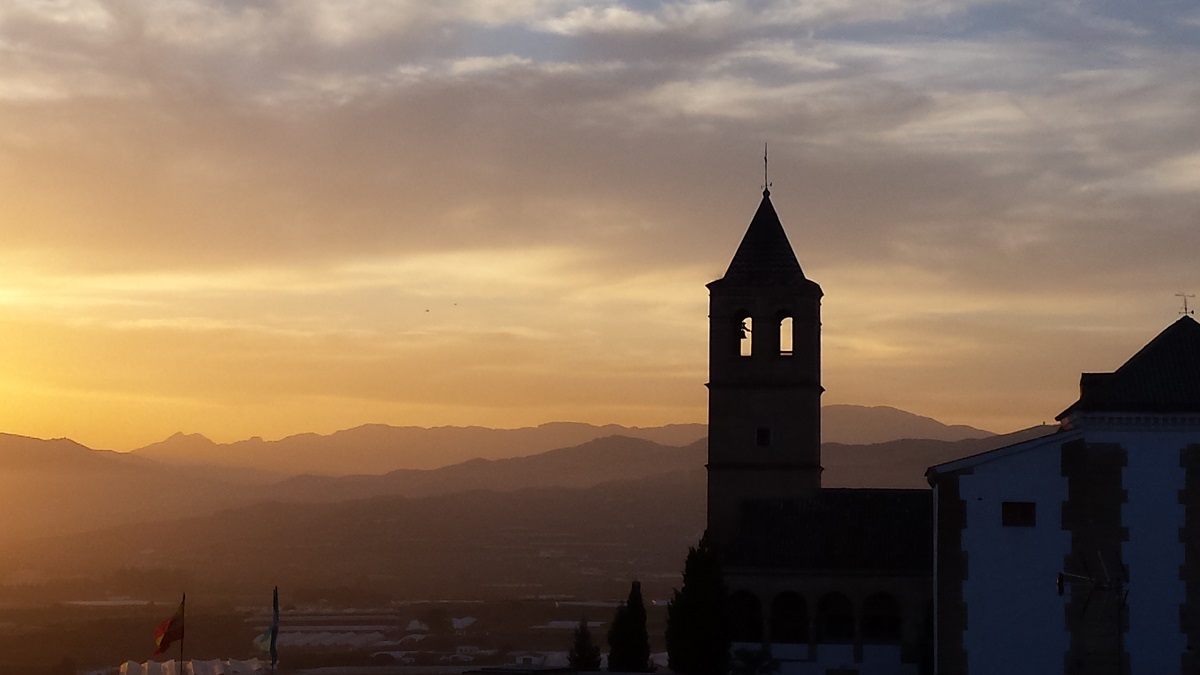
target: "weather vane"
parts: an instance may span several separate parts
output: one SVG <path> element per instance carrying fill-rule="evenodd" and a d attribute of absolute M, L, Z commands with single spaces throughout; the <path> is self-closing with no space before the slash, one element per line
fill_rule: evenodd
<path fill-rule="evenodd" d="M 769 193 L 769 188 L 772 186 L 768 179 L 768 162 L 767 143 L 764 143 L 764 182 L 763 186 L 764 194 Z"/>
<path fill-rule="evenodd" d="M 1189 309 L 1188 304 L 1188 298 L 1195 298 L 1195 294 L 1186 294 L 1182 292 L 1174 294 L 1177 297 L 1182 298 L 1182 302 L 1183 306 L 1180 314 L 1184 316 L 1193 315 L 1195 314 L 1194 310 Z"/>

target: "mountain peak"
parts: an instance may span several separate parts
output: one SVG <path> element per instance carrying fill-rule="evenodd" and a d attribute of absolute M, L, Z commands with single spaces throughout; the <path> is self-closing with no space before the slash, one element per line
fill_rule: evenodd
<path fill-rule="evenodd" d="M 206 450 L 217 445 L 214 441 L 199 433 L 191 433 L 177 432 L 162 441 L 148 445 L 135 451 L 136 454 L 170 454 L 187 453 Z"/>
<path fill-rule="evenodd" d="M 964 425 L 947 425 L 937 420 L 888 406 L 866 406 L 842 404 L 822 406 L 822 441 L 829 443 L 858 444 L 872 444 L 903 439 L 914 439 L 955 441 L 995 436 L 992 432 Z"/>

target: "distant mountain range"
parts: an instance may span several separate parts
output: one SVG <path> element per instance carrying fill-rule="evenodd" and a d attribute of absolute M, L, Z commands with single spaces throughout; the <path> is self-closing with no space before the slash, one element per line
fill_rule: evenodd
<path fill-rule="evenodd" d="M 270 442 L 256 438 L 221 445 L 199 434 L 177 434 L 163 441 L 134 450 L 134 454 L 166 464 L 230 468 L 276 475 L 376 475 L 404 469 L 429 469 L 443 467 L 473 459 L 498 459 L 524 456 L 575 445 L 610 436 L 623 436 L 671 446 L 684 446 L 707 437 L 705 424 L 682 424 L 646 428 L 559 422 L 517 429 L 493 429 L 481 427 L 397 427 L 385 425 L 366 425 L 328 435 L 301 434 Z M 925 439 L 951 441 L 992 436 L 990 432 L 963 425 L 945 425 L 933 419 L 892 408 L 832 405 L 823 407 L 823 438 L 825 443 L 866 444 L 902 439 Z"/>
<path fill-rule="evenodd" d="M 380 474 L 399 469 L 429 469 L 443 467 L 473 459 L 497 459 L 531 455 L 615 435 L 648 440 L 662 445 L 683 446 L 707 436 L 705 424 L 683 424 L 646 428 L 558 422 L 516 429 L 494 429 L 482 427 L 397 427 L 385 425 L 367 425 L 326 435 L 307 433 L 272 441 L 256 438 L 220 445 L 199 434 L 177 434 L 161 442 L 134 450 L 133 454 L 165 464 L 219 466 L 289 475 L 309 474 L 332 475 Z"/>
<path fill-rule="evenodd" d="M 0 596 L 17 591 L 43 594 L 143 593 L 136 589 L 175 588 L 184 578 L 230 590 L 271 575 L 321 589 L 338 582 L 383 585 L 398 594 L 469 589 L 475 593 L 509 593 L 514 588 L 561 590 L 635 574 L 653 584 L 654 575 L 677 574 L 678 557 L 703 529 L 706 449 L 704 425 L 635 428 L 559 423 L 524 429 L 360 427 L 326 436 L 310 434 L 269 442 L 259 439 L 218 445 L 200 436 L 178 436 L 131 453 L 94 450 L 67 439 L 43 440 L 0 434 L 0 536 L 7 554 L 0 558 Z M 877 444 L 824 443 L 825 486 L 925 488 L 923 473 L 928 466 L 1050 432 L 1047 426 L 998 437 L 970 427 L 952 427 L 893 408 L 826 407 L 826 438 L 886 440 Z"/>
<path fill-rule="evenodd" d="M 509 491 L 540 487 L 566 487 L 587 488 L 603 483 L 636 480 L 681 472 L 702 471 L 706 461 L 707 443 L 704 439 L 683 447 L 664 446 L 640 439 L 612 436 L 569 448 L 557 449 L 533 456 L 492 460 L 478 459 L 433 470 L 400 470 L 381 475 L 332 477 L 307 475 L 290 478 L 264 490 L 263 497 L 283 501 L 335 501 L 384 496 L 423 497 L 476 490 Z M 823 484 L 829 487 L 880 487 L 927 488 L 924 471 L 929 466 L 1041 436 L 1052 431 L 1054 427 L 1037 427 L 1013 434 L 955 441 L 901 439 L 873 445 L 822 444 Z"/>
<path fill-rule="evenodd" d="M 932 418 L 921 416 L 892 407 L 882 406 L 867 407 L 854 405 L 835 404 L 822 406 L 822 443 L 855 444 L 873 444 L 905 439 L 924 439 L 944 441 L 954 441 L 983 438 L 995 435 L 994 433 L 965 425 L 946 425 Z"/>
<path fill-rule="evenodd" d="M 381 475 L 333 476 L 306 475 L 293 477 L 271 486 L 262 493 L 264 497 L 281 501 L 321 501 L 330 502 L 381 496 L 421 497 L 479 490 L 488 490 L 505 492 L 534 487 L 560 487 L 587 488 L 606 482 L 637 480 L 681 471 L 702 470 L 705 464 L 706 442 L 703 438 L 684 447 L 666 446 L 643 439 L 609 435 L 577 446 L 547 451 L 536 455 L 498 459 L 475 459 L 446 467 L 427 470 L 402 469 Z"/>
<path fill-rule="evenodd" d="M 62 581 L 93 577 L 94 586 L 116 595 L 170 597 L 179 586 L 200 597 L 259 593 L 272 584 L 325 598 L 341 589 L 372 589 L 401 597 L 449 599 L 627 591 L 629 579 L 677 578 L 682 557 L 703 531 L 705 485 L 703 468 L 635 480 L 611 482 L 585 487 L 537 487 L 505 492 L 475 490 L 413 499 L 395 496 L 316 504 L 265 503 L 153 524 L 127 524 L 72 536 L 34 540 L 0 560 L 0 580 L 18 578 L 30 587 L 42 583 L 52 593 L 61 593 Z"/>
<path fill-rule="evenodd" d="M 612 437 L 522 458 L 473 461 L 433 470 L 406 470 L 382 476 L 299 477 L 252 491 L 256 502 L 201 515 L 167 518 L 181 502 L 170 504 L 161 522 L 117 525 L 92 532 L 30 541 L 0 563 L 0 578 L 30 582 L 91 577 L 110 593 L 143 594 L 157 582 L 166 590 L 183 584 L 210 593 L 249 593 L 275 582 L 319 594 L 347 588 L 372 588 L 399 597 L 465 598 L 557 594 L 584 596 L 619 589 L 635 576 L 660 595 L 676 582 L 682 555 L 704 529 L 704 442 L 682 447 L 663 446 L 643 439 Z M 825 444 L 826 487 L 923 487 L 925 466 L 1049 433 L 1051 428 L 1039 427 L 1014 434 L 957 441 L 901 440 L 866 446 Z M 209 495 L 208 505 L 220 505 L 222 493 Z"/>
<path fill-rule="evenodd" d="M 429 496 L 477 489 L 502 490 L 555 486 L 582 488 L 608 481 L 633 480 L 703 467 L 705 426 L 693 424 L 650 428 L 554 423 L 533 428 L 498 430 L 475 427 L 418 428 L 371 425 L 324 436 L 308 434 L 271 442 L 255 439 L 229 444 L 216 444 L 201 436 L 178 436 L 131 453 L 93 450 L 67 439 L 41 440 L 0 433 L 0 542 L 82 532 L 114 524 L 194 516 L 268 500 L 287 502 L 329 502 L 380 496 Z M 893 409 L 828 405 L 827 437 L 897 438 L 915 434 L 954 440 L 903 442 L 875 449 L 826 444 L 826 484 L 911 486 L 923 484 L 921 475 L 926 465 L 973 452 L 983 444 L 961 438 L 988 432 L 948 425 Z"/>
<path fill-rule="evenodd" d="M 0 540 L 0 544 L 8 544 L 15 539 L 86 531 L 118 523 L 147 520 L 208 512 L 255 500 L 253 493 L 226 480 L 225 470 L 202 467 L 172 467 L 133 454 L 90 449 L 67 439 L 42 440 L 0 433 Z"/>

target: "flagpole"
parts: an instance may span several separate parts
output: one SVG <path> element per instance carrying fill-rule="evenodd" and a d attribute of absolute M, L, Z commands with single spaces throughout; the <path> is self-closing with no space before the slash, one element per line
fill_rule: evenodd
<path fill-rule="evenodd" d="M 278 585 L 273 588 L 272 613 L 272 618 L 270 632 L 270 647 L 271 675 L 275 675 L 275 668 L 277 660 L 277 647 L 278 625 L 279 613 L 278 590 Z"/>
<path fill-rule="evenodd" d="M 179 657 L 179 664 L 178 675 L 183 675 L 184 643 L 186 632 L 186 593 L 184 593 L 181 602 L 181 624 L 182 628 L 179 642 L 180 646 Z"/>

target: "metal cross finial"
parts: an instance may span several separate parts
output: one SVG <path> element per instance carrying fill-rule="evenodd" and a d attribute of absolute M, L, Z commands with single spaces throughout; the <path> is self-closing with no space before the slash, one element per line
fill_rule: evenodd
<path fill-rule="evenodd" d="M 764 196 L 769 195 L 769 188 L 772 186 L 768 179 L 768 160 L 767 143 L 764 143 L 764 185 L 763 183 Z"/>
<path fill-rule="evenodd" d="M 1186 294 L 1181 292 L 1174 295 L 1181 298 L 1182 298 L 1183 307 L 1180 314 L 1184 316 L 1193 315 L 1195 314 L 1194 310 L 1189 309 L 1188 304 L 1188 298 L 1195 298 L 1195 294 Z"/>

